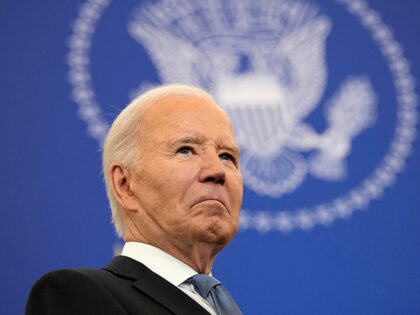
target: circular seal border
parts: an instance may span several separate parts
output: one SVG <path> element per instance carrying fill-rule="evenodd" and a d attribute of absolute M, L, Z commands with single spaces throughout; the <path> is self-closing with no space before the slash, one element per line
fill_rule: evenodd
<path fill-rule="evenodd" d="M 417 113 L 416 109 L 417 103 L 414 79 L 410 72 L 410 66 L 408 61 L 403 55 L 402 45 L 394 39 L 391 29 L 382 22 L 380 15 L 369 7 L 365 0 L 335 0 L 349 11 L 369 33 L 378 46 L 388 64 L 396 91 L 398 106 L 396 128 L 388 151 L 379 165 L 360 185 L 343 195 L 336 198 L 329 202 L 311 207 L 294 210 L 279 210 L 275 213 L 262 210 L 261 211 L 242 209 L 239 222 L 239 230 L 254 229 L 262 233 L 272 231 L 289 232 L 294 229 L 309 230 L 317 225 L 329 225 L 338 218 L 344 219 L 350 217 L 355 210 L 364 210 L 371 200 L 378 198 L 383 194 L 384 189 L 394 181 L 396 176 L 404 167 L 406 158 L 411 151 L 416 131 Z M 89 68 L 90 41 L 98 21 L 111 0 L 87 0 L 79 10 L 79 15 L 74 21 L 69 42 L 69 52 L 67 60 L 69 67 L 68 79 L 72 86 L 72 98 L 78 105 L 79 116 L 87 123 L 89 133 L 102 147 L 109 125 L 103 117 L 101 109 L 96 100 L 90 77 Z"/>

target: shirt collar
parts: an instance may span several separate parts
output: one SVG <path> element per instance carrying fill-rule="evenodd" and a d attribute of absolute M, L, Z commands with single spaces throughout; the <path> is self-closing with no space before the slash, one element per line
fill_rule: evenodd
<path fill-rule="evenodd" d="M 197 274 L 197 272 L 189 266 L 183 262 L 164 251 L 151 245 L 137 242 L 127 242 L 124 246 L 121 255 L 131 258 L 143 264 L 154 272 L 174 285 L 178 286 L 191 277 Z"/>

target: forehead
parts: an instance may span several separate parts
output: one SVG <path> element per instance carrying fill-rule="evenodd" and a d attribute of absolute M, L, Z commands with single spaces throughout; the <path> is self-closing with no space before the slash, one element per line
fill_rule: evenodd
<path fill-rule="evenodd" d="M 177 95 L 165 98 L 152 105 L 145 110 L 140 121 L 141 128 L 141 133 L 154 137 L 159 135 L 170 136 L 180 133 L 190 133 L 203 134 L 203 136 L 233 137 L 232 127 L 229 119 L 225 112 L 211 100 L 192 96 Z"/>

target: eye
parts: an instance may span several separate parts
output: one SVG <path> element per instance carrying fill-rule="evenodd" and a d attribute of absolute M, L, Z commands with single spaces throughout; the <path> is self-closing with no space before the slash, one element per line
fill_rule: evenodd
<path fill-rule="evenodd" d="M 232 155 L 228 153 L 223 153 L 219 155 L 219 157 L 221 160 L 234 161 L 234 159 Z"/>
<path fill-rule="evenodd" d="M 184 146 L 180 148 L 177 151 L 177 153 L 184 154 L 188 154 L 192 153 L 192 148 L 187 146 Z"/>

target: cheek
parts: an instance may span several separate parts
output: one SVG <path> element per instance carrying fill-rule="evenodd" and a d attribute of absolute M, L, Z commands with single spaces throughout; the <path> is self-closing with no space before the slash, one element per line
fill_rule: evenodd
<path fill-rule="evenodd" d="M 240 209 L 241 207 L 243 195 L 243 185 L 242 176 L 240 175 L 236 175 L 234 179 L 235 179 L 232 183 L 229 193 L 231 198 L 233 209 L 239 214 Z"/>
<path fill-rule="evenodd" d="M 170 182 L 174 190 L 177 190 L 180 194 L 184 193 L 197 181 L 197 177 L 198 171 L 194 164 L 190 162 L 191 163 L 181 163 L 170 169 L 167 175 L 167 182 Z"/>
<path fill-rule="evenodd" d="M 172 213 L 167 215 L 173 214 L 175 216 L 183 215 L 188 212 L 190 203 L 195 194 L 192 195 L 192 189 L 194 186 L 195 181 L 194 174 L 194 169 L 188 165 L 181 165 L 183 166 L 169 168 L 165 170 L 165 174 L 162 174 L 158 181 L 155 182 L 156 186 L 155 189 L 159 191 L 159 203 Z"/>
<path fill-rule="evenodd" d="M 243 174 L 240 173 L 236 174 L 235 188 L 237 192 L 238 198 L 240 201 L 241 202 L 242 202 L 243 192 L 243 180 L 242 175 Z"/>

